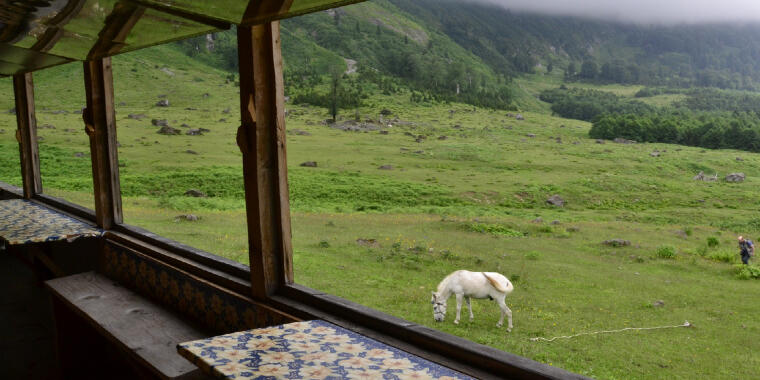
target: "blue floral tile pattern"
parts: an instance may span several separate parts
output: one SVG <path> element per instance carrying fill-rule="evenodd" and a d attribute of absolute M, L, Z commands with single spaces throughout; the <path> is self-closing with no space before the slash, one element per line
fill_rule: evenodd
<path fill-rule="evenodd" d="M 178 349 L 179 353 L 208 373 L 220 378 L 237 379 L 368 379 L 389 380 L 434 379 L 471 379 L 465 375 L 324 321 L 313 320 L 245 331 L 179 344 Z"/>
<path fill-rule="evenodd" d="M 10 245 L 14 245 L 61 240 L 85 236 L 101 236 L 103 232 L 84 223 L 26 200 L 13 199 L 0 201 L 0 240 L 4 240 Z"/>

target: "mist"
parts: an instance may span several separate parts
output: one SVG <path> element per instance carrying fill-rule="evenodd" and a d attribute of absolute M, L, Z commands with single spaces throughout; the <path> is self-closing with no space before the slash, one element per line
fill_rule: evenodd
<path fill-rule="evenodd" d="M 760 0 L 723 0 L 719 1 L 711 0 L 465 0 L 474 2 L 495 4 L 514 11 L 525 11 L 557 15 L 567 15 L 641 24 L 683 24 L 736 22 L 740 23 L 760 21 Z"/>

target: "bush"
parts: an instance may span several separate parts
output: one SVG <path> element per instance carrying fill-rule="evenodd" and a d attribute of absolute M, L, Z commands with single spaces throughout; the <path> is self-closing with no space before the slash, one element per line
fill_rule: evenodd
<path fill-rule="evenodd" d="M 535 251 L 530 251 L 525 254 L 525 258 L 529 260 L 538 260 L 540 256 L 539 252 Z"/>
<path fill-rule="evenodd" d="M 708 237 L 707 240 L 707 246 L 711 248 L 717 247 L 719 245 L 719 241 L 718 238 L 714 237 Z"/>
<path fill-rule="evenodd" d="M 319 242 L 318 245 L 319 248 L 329 248 L 330 246 L 329 242 L 325 240 L 323 240 Z"/>
<path fill-rule="evenodd" d="M 521 237 L 525 236 L 525 233 L 512 229 L 500 224 L 473 223 L 466 223 L 465 226 L 467 230 L 475 232 L 511 237 Z"/>
<path fill-rule="evenodd" d="M 753 265 L 745 265 L 741 264 L 735 266 L 736 274 L 737 278 L 746 280 L 751 279 L 760 279 L 760 267 Z"/>
<path fill-rule="evenodd" d="M 729 251 L 721 250 L 722 251 L 713 252 L 708 254 L 707 257 L 712 260 L 715 261 L 729 263 L 735 261 L 738 255 L 734 253 Z"/>
<path fill-rule="evenodd" d="M 665 259 L 671 259 L 675 258 L 676 254 L 676 249 L 674 248 L 676 247 L 664 245 L 666 246 L 661 246 L 657 248 L 656 252 L 655 252 L 657 257 Z"/>

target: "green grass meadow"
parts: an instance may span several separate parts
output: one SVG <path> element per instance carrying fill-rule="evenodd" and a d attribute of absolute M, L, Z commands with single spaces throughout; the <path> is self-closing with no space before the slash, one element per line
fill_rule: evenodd
<path fill-rule="evenodd" d="M 750 379 L 760 374 L 760 281 L 737 277 L 739 256 L 735 238 L 738 233 L 760 241 L 760 154 L 659 144 L 600 144 L 587 136 L 590 123 L 551 116 L 548 106 L 535 98 L 541 90 L 558 86 L 562 74 L 528 76 L 515 81 L 516 95 L 524 121 L 506 113 L 459 104 L 409 104 L 409 94 L 370 97 L 360 109 L 342 111 L 344 118 L 378 119 L 381 108 L 390 110 L 388 134 L 340 131 L 321 122 L 329 116 L 323 108 L 288 105 L 288 160 L 296 281 L 420 324 L 588 376 L 603 379 Z M 125 222 L 248 265 L 241 155 L 234 141 L 239 118 L 237 87 L 220 71 L 181 59 L 178 52 L 166 47 L 114 57 L 120 168 Z M 35 74 L 38 124 L 56 127 L 39 129 L 44 191 L 91 208 L 93 203 L 89 147 L 78 110 L 85 104 L 80 65 L 72 64 Z M 434 323 L 429 293 L 449 273 L 458 269 L 501 272 L 514 282 L 515 290 L 506 300 L 514 315 L 514 330 L 497 329 L 498 306 L 488 300 L 473 300 L 475 320 L 453 325 L 454 299 L 450 300 L 447 320 Z M 4 112 L 14 106 L 11 96 L 0 101 L 0 181 L 21 185 L 14 115 Z M 562 336 L 594 331 L 683 324 L 687 319 L 694 327 L 598 334 L 537 343 L 529 338 Z M 692 181 L 699 170 L 709 174 L 746 173 L 744 183 Z M 183 135 L 161 136 L 150 119 L 165 119 Z M 594 87 L 633 97 L 640 87 Z M 182 123 L 211 130 L 200 136 L 186 136 Z M 565 207 L 550 206 L 545 200 L 556 193 L 566 201 Z M 614 238 L 631 241 L 631 246 L 611 247 L 601 242 Z M 647 100 L 663 105 L 678 99 L 671 95 Z M 175 218 L 188 212 L 201 217 L 196 223 Z M 188 189 L 202 190 L 208 198 L 185 197 Z M 160 95 L 166 95 L 172 106 L 155 107 Z M 10 80 L 2 79 L 0 91 L 12 94 Z M 304 161 L 317 161 L 317 168 L 299 166 Z M 183 62 L 159 67 L 151 62 Z M 132 114 L 146 114 L 140 121 L 128 116 Z"/>

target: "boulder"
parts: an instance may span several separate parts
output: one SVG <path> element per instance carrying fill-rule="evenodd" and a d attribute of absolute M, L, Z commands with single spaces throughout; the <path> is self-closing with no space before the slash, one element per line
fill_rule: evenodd
<path fill-rule="evenodd" d="M 169 135 L 177 135 L 181 134 L 181 130 L 168 126 L 162 126 L 157 132 L 158 134 Z"/>
<path fill-rule="evenodd" d="M 532 223 L 536 223 L 538 224 L 543 223 L 543 219 L 540 217 L 538 217 L 531 221 Z"/>
<path fill-rule="evenodd" d="M 391 165 L 382 165 L 377 169 L 384 170 L 392 170 L 393 168 L 393 166 Z"/>
<path fill-rule="evenodd" d="M 725 179 L 728 182 L 742 182 L 744 181 L 746 177 L 744 173 L 731 173 L 726 176 Z"/>
<path fill-rule="evenodd" d="M 660 152 L 656 151 L 654 151 L 649 154 L 652 157 L 658 157 L 660 156 Z"/>
<path fill-rule="evenodd" d="M 446 140 L 448 137 L 444 135 L 440 136 L 439 135 L 438 140 Z"/>
<path fill-rule="evenodd" d="M 515 119 L 518 120 L 524 120 L 524 116 L 521 114 L 517 114 L 516 116 L 515 114 Z"/>
<path fill-rule="evenodd" d="M 128 114 L 128 119 L 140 120 L 143 118 L 147 117 L 146 115 L 142 114 Z"/>
<path fill-rule="evenodd" d="M 317 162 L 315 161 L 308 161 L 300 164 L 301 167 L 317 167 Z"/>
<path fill-rule="evenodd" d="M 605 144 L 605 140 L 601 139 L 597 139 L 594 141 L 598 144 Z"/>
<path fill-rule="evenodd" d="M 153 119 L 152 118 L 151 123 L 153 126 L 168 127 L 168 120 L 164 119 Z"/>
<path fill-rule="evenodd" d="M 663 307 L 665 304 L 663 300 L 658 300 L 652 303 L 653 307 Z"/>
<path fill-rule="evenodd" d="M 175 217 L 175 222 L 182 221 L 182 220 L 187 221 L 198 221 L 199 219 L 199 217 L 193 214 L 183 214 Z"/>
<path fill-rule="evenodd" d="M 186 196 L 204 198 L 208 197 L 207 196 L 205 193 L 199 190 L 195 189 L 190 189 L 183 194 Z"/>
<path fill-rule="evenodd" d="M 536 136 L 535 134 L 529 133 L 525 135 L 530 138 L 535 138 Z"/>
<path fill-rule="evenodd" d="M 202 129 L 189 129 L 186 133 L 186 135 L 193 136 L 199 136 L 203 134 L 204 133 L 200 130 Z"/>
<path fill-rule="evenodd" d="M 736 161 L 743 161 L 745 160 L 741 157 L 736 157 Z"/>
<path fill-rule="evenodd" d="M 168 107 L 170 104 L 168 99 L 161 99 L 163 100 L 159 100 L 156 104 L 156 106 L 161 107 Z"/>
<path fill-rule="evenodd" d="M 193 150 L 189 150 L 189 149 L 185 151 L 185 153 L 190 154 L 196 155 L 199 153 Z"/>
<path fill-rule="evenodd" d="M 564 199 L 560 197 L 561 196 L 555 194 L 551 196 L 545 201 L 549 204 L 559 207 L 563 207 L 565 203 Z"/>
<path fill-rule="evenodd" d="M 637 142 L 634 140 L 630 140 L 618 137 L 613 140 L 613 142 L 621 144 L 634 144 Z"/>
<path fill-rule="evenodd" d="M 629 246 L 632 244 L 629 240 L 619 239 L 609 239 L 611 240 L 606 240 L 602 242 L 602 244 L 614 247 L 618 247 Z"/>

